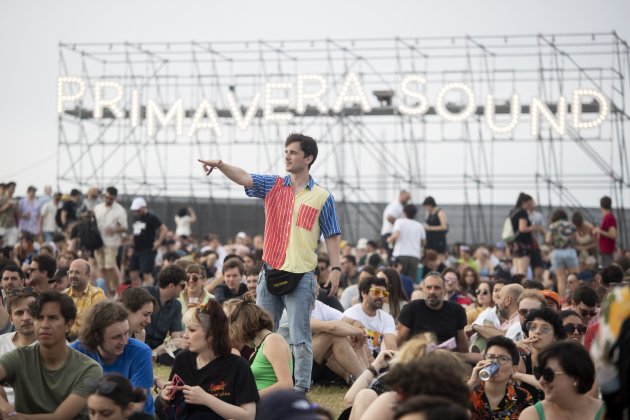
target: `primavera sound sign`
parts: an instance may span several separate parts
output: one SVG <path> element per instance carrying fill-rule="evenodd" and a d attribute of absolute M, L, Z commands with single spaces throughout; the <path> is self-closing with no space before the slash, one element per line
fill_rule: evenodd
<path fill-rule="evenodd" d="M 327 79 L 321 74 L 299 74 L 294 82 L 278 83 L 266 83 L 262 92 L 256 92 L 247 104 L 238 103 L 232 89 L 226 89 L 224 95 L 229 107 L 230 116 L 241 130 L 247 130 L 262 107 L 262 118 L 268 121 L 289 121 L 296 116 L 304 115 L 308 107 L 315 107 L 321 115 L 340 114 L 346 109 L 358 106 L 362 112 L 367 113 L 373 111 L 358 73 L 351 72 L 346 75 L 333 103 L 324 103 L 324 97 L 328 89 Z M 160 126 L 174 126 L 178 135 L 194 136 L 199 129 L 209 129 L 217 136 L 221 136 L 223 131 L 215 106 L 205 98 L 199 104 L 190 104 L 195 110 L 190 117 L 186 116 L 183 98 L 176 99 L 166 110 L 151 97 L 142 105 L 139 90 L 133 90 L 126 95 L 122 85 L 114 80 L 97 80 L 92 85 L 93 106 L 92 115 L 95 120 L 104 119 L 104 110 L 108 109 L 111 113 L 106 118 L 128 119 L 131 127 L 146 126 L 148 137 L 154 137 Z M 566 131 L 566 125 L 570 124 L 576 129 L 596 128 L 605 122 L 609 113 L 609 102 L 600 90 L 579 88 L 573 90 L 570 98 L 557 97 L 555 114 L 541 98 L 532 97 L 529 103 L 530 131 L 533 137 L 540 133 L 541 120 L 545 120 L 556 133 L 562 136 Z M 463 122 L 475 113 L 478 101 L 483 102 L 485 122 L 491 131 L 499 134 L 512 132 L 520 122 L 521 108 L 521 97 L 514 93 L 509 100 L 509 121 L 497 122 L 495 118 L 496 99 L 490 93 L 484 98 L 476 98 L 472 89 L 464 83 L 447 83 L 440 88 L 433 100 L 435 113 L 447 122 Z M 426 80 L 420 73 L 404 76 L 400 83 L 398 93 L 402 99 L 393 108 L 401 115 L 419 117 L 430 111 L 429 100 L 420 90 Z M 64 76 L 58 78 L 57 111 L 60 114 L 77 106 L 77 101 L 84 101 L 86 92 L 86 82 L 82 77 Z M 455 112 L 447 107 L 446 97 L 457 91 L 464 99 L 463 104 Z M 586 120 L 582 113 L 582 102 L 597 102 L 597 113 Z M 567 100 L 571 101 L 571 112 L 569 117 Z M 145 118 L 141 119 L 143 106 Z"/>

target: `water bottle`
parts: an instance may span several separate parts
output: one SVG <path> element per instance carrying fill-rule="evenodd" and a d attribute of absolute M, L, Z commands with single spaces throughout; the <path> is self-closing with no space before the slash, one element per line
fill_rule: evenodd
<path fill-rule="evenodd" d="M 479 378 L 483 381 L 487 381 L 498 372 L 500 365 L 496 362 L 494 362 L 480 370 L 479 374 Z"/>

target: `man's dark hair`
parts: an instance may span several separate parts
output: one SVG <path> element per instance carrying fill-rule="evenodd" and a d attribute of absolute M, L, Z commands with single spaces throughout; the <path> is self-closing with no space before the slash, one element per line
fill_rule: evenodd
<path fill-rule="evenodd" d="M 33 257 L 33 261 L 37 263 L 40 271 L 45 271 L 49 280 L 54 276 L 57 268 L 56 260 L 48 255 L 43 254 Z M 89 264 L 88 266 L 88 274 L 89 272 Z"/>
<path fill-rule="evenodd" d="M 521 326 L 524 333 L 529 337 L 529 329 L 527 328 L 527 324 L 537 318 L 542 320 L 550 324 L 554 331 L 554 335 L 556 338 L 561 340 L 566 338 L 566 333 L 563 327 L 562 322 L 558 314 L 552 310 L 548 308 L 542 308 L 529 311 L 524 321 Z"/>
<path fill-rule="evenodd" d="M 146 289 L 139 287 L 128 287 L 123 293 L 120 299 L 120 303 L 121 303 L 126 307 L 128 311 L 135 312 L 141 309 L 145 304 L 152 303 L 157 310 L 157 303 L 155 299 Z"/>
<path fill-rule="evenodd" d="M 612 201 L 610 197 L 608 196 L 603 196 L 600 200 L 600 207 L 603 209 L 607 210 L 611 210 L 612 206 Z"/>
<path fill-rule="evenodd" d="M 326 264 L 326 266 L 329 267 L 330 265 L 330 259 L 327 253 L 320 253 L 318 256 L 318 263 L 321 262 L 327 263 Z"/>
<path fill-rule="evenodd" d="M 426 206 L 436 207 L 437 205 L 435 199 L 431 196 L 427 196 L 421 205 Z"/>
<path fill-rule="evenodd" d="M 304 157 L 313 156 L 313 160 L 309 165 L 309 169 L 315 161 L 317 157 L 318 153 L 318 149 L 316 141 L 312 138 L 304 135 L 300 133 L 291 133 L 287 138 L 285 142 L 285 147 L 289 146 L 291 143 L 298 142 L 300 143 L 300 148 L 304 153 Z"/>
<path fill-rule="evenodd" d="M 367 265 L 372 267 L 377 268 L 383 263 L 382 259 L 380 255 L 376 253 L 372 253 L 369 257 L 367 261 Z"/>
<path fill-rule="evenodd" d="M 376 241 L 372 240 L 368 240 L 367 243 L 367 245 L 373 247 L 371 248 L 377 249 L 378 247 L 378 245 Z"/>
<path fill-rule="evenodd" d="M 118 191 L 116 187 L 111 186 L 106 188 L 106 193 L 114 197 L 117 197 L 118 193 Z"/>
<path fill-rule="evenodd" d="M 29 314 L 35 319 L 39 316 L 43 307 L 47 303 L 59 303 L 61 314 L 65 321 L 76 320 L 77 310 L 74 302 L 67 294 L 56 291 L 47 291 L 37 296 L 37 300 L 29 305 Z"/>
<path fill-rule="evenodd" d="M 366 272 L 374 276 L 376 275 L 376 269 L 374 266 L 370 265 L 364 265 L 361 270 L 360 272 Z"/>
<path fill-rule="evenodd" d="M 255 264 L 246 271 L 246 276 L 258 276 L 262 270 L 262 265 L 260 264 Z M 318 269 L 318 267 L 315 268 Z"/>
<path fill-rule="evenodd" d="M 597 304 L 597 293 L 593 289 L 588 286 L 580 286 L 575 289 L 573 296 L 573 300 L 576 306 L 580 304 L 578 303 L 583 303 L 594 308 Z"/>
<path fill-rule="evenodd" d="M 565 340 L 550 344 L 541 351 L 538 356 L 538 363 L 541 368 L 547 367 L 547 363 L 551 359 L 557 360 L 561 367 L 563 372 L 576 380 L 576 391 L 581 394 L 587 393 L 592 387 L 595 377 L 595 369 L 594 364 L 588 352 L 583 345 L 573 340 Z"/>
<path fill-rule="evenodd" d="M 603 285 L 609 285 L 612 283 L 619 283 L 623 282 L 624 274 L 623 269 L 619 265 L 615 264 L 611 264 L 611 265 L 605 268 L 601 272 L 601 277 Z"/>
<path fill-rule="evenodd" d="M 184 269 L 176 265 L 172 265 L 162 269 L 158 276 L 158 282 L 159 288 L 166 289 L 169 284 L 178 285 L 186 280 L 186 275 Z"/>
<path fill-rule="evenodd" d="M 14 187 L 16 186 L 16 182 L 12 181 L 11 181 L 7 183 L 6 184 L 6 188 Z"/>
<path fill-rule="evenodd" d="M 82 195 L 80 191 L 81 190 L 76 189 L 72 189 L 70 195 L 73 197 L 80 197 Z"/>
<path fill-rule="evenodd" d="M 223 262 L 224 263 L 231 259 L 237 259 L 244 263 L 244 259 L 240 256 L 238 254 L 232 253 L 233 254 L 228 254 L 224 257 Z"/>
<path fill-rule="evenodd" d="M 0 277 L 2 277 L 5 271 L 13 272 L 17 272 L 21 280 L 25 278 L 25 273 L 16 265 L 12 264 L 4 267 L 0 272 Z"/>
<path fill-rule="evenodd" d="M 556 209 L 553 213 L 550 220 L 550 224 L 560 220 L 564 220 L 566 221 L 568 220 L 568 216 L 566 212 L 562 209 Z"/>
<path fill-rule="evenodd" d="M 164 261 L 168 261 L 172 263 L 180 258 L 180 256 L 177 252 L 173 251 L 168 251 L 163 254 L 162 259 Z"/>
<path fill-rule="evenodd" d="M 540 282 L 533 280 L 525 280 L 520 284 L 526 289 L 544 290 L 545 289 L 544 285 Z"/>
<path fill-rule="evenodd" d="M 356 257 L 353 255 L 346 255 L 342 258 L 344 258 L 353 265 L 356 266 L 357 264 Z"/>
<path fill-rule="evenodd" d="M 245 267 L 243 263 L 240 259 L 236 258 L 232 258 L 224 262 L 222 269 L 222 273 L 224 273 L 228 270 L 235 268 L 239 268 L 238 269 L 241 275 L 245 275 Z"/>
<path fill-rule="evenodd" d="M 509 353 L 513 364 L 516 367 L 519 363 L 520 358 L 519 355 L 519 351 L 514 342 L 514 341 L 504 336 L 499 335 L 490 338 L 487 342 L 486 349 L 486 353 L 489 348 L 493 346 L 501 347 Z"/>
<path fill-rule="evenodd" d="M 101 301 L 93 306 L 89 311 L 86 316 L 79 334 L 79 341 L 90 351 L 96 353 L 98 350 L 98 346 L 102 344 L 104 340 L 103 336 L 106 328 L 116 323 L 124 321 L 128 319 L 128 311 L 121 303 L 110 301 Z"/>
<path fill-rule="evenodd" d="M 362 302 L 362 293 L 368 294 L 371 287 L 374 286 L 378 286 L 387 287 L 387 280 L 376 276 L 370 276 L 365 278 L 360 282 L 358 286 L 359 290 L 359 301 Z"/>
<path fill-rule="evenodd" d="M 397 405 L 394 416 L 394 420 L 400 419 L 409 414 L 415 413 L 419 413 L 423 415 L 425 420 L 442 420 L 446 419 L 453 420 L 469 420 L 470 418 L 466 408 L 456 404 L 450 399 L 446 397 L 441 397 L 430 395 L 419 395 L 407 399 Z"/>
<path fill-rule="evenodd" d="M 403 211 L 407 218 L 410 219 L 414 219 L 414 216 L 415 218 L 417 212 L 417 208 L 415 205 L 411 204 L 408 204 L 403 207 Z"/>

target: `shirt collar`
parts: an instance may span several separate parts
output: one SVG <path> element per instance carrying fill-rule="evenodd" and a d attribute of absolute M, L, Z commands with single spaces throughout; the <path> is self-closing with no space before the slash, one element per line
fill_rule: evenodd
<path fill-rule="evenodd" d="M 309 174 L 309 180 L 306 186 L 309 190 L 312 190 L 314 185 L 314 181 L 312 177 Z M 286 186 L 291 186 L 291 180 L 290 175 L 288 175 L 284 177 L 284 181 L 283 184 L 286 188 Z"/>

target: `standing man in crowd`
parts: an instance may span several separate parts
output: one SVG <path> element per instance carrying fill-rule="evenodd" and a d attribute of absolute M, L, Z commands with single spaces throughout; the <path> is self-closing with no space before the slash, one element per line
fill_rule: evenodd
<path fill-rule="evenodd" d="M 600 209 L 602 216 L 602 221 L 599 227 L 595 228 L 592 232 L 597 236 L 599 249 L 600 265 L 605 268 L 612 264 L 614 260 L 614 253 L 616 248 L 617 228 L 617 222 L 612 210 L 612 201 L 610 197 L 605 196 L 600 199 Z"/>
<path fill-rule="evenodd" d="M 39 235 L 40 231 L 39 219 L 41 207 L 36 195 L 37 188 L 33 186 L 29 186 L 27 190 L 27 195 L 19 201 L 19 231 L 26 231 L 31 233 L 35 236 Z"/>
<path fill-rule="evenodd" d="M 3 236 L 4 246 L 7 247 L 13 247 L 18 242 L 19 232 L 17 225 L 18 207 L 17 203 L 13 197 L 15 192 L 16 184 L 15 182 L 10 182 L 5 185 L 4 194 L 0 198 L 0 236 Z"/>
<path fill-rule="evenodd" d="M 62 195 L 61 193 L 55 193 L 50 200 L 42 204 L 40 215 L 40 228 L 45 242 L 53 242 L 53 235 L 58 229 L 55 219 L 58 210 L 61 203 Z"/>
<path fill-rule="evenodd" d="M 324 236 L 332 267 L 328 280 L 331 295 L 336 293 L 339 282 L 339 238 L 341 231 L 336 217 L 334 199 L 330 193 L 314 182 L 309 171 L 318 154 L 317 144 L 313 138 L 300 134 L 291 134 L 286 138 L 284 156 L 285 168 L 289 175 L 282 177 L 274 175 L 252 175 L 242 169 L 217 160 L 200 160 L 208 176 L 215 167 L 232 181 L 244 187 L 248 196 L 264 199 L 266 216 L 263 255 L 264 266 L 257 290 L 257 303 L 272 314 L 276 328 L 285 306 L 289 320 L 290 342 L 295 358 L 295 390 L 306 391 L 310 388 L 311 371 L 313 359 L 310 317 L 314 301 L 316 282 L 313 273 L 317 263 L 316 251 L 320 234 Z M 273 279 L 279 279 L 295 287 L 281 296 L 272 294 L 268 289 L 268 282 L 274 283 Z"/>
<path fill-rule="evenodd" d="M 391 258 L 393 249 L 389 247 L 388 237 L 393 233 L 394 223 L 403 213 L 403 206 L 409 202 L 411 198 L 410 193 L 404 190 L 400 191 L 398 199 L 388 204 L 383 211 L 383 218 L 381 232 L 382 246 L 387 250 L 389 259 Z"/>
<path fill-rule="evenodd" d="M 156 251 L 166 237 L 168 231 L 165 225 L 153 214 L 148 211 L 147 204 L 143 197 L 136 197 L 131 204 L 130 210 L 136 213 L 135 220 L 133 224 L 134 250 L 129 265 L 131 281 L 132 286 L 140 286 L 139 273 L 142 273 L 142 283 L 146 286 L 154 286 L 153 274 L 155 266 Z"/>
<path fill-rule="evenodd" d="M 102 289 L 94 286 L 89 283 L 90 270 L 90 266 L 88 262 L 82 259 L 77 259 L 71 262 L 68 273 L 70 283 L 70 287 L 64 291 L 74 302 L 76 309 L 76 316 L 70 330 L 69 339 L 73 340 L 77 338 L 80 330 L 83 324 L 83 321 L 92 306 L 106 298 Z"/>
<path fill-rule="evenodd" d="M 414 219 L 417 212 L 416 205 L 408 204 L 403 207 L 403 213 L 404 217 L 397 219 L 394 224 L 393 231 L 387 240 L 388 243 L 395 243 L 392 255 L 403 265 L 401 273 L 410 277 L 415 282 L 417 279 L 418 266 L 421 258 L 422 248 L 426 241 L 426 234 L 423 225 Z"/>
<path fill-rule="evenodd" d="M 104 246 L 95 251 L 95 259 L 103 277 L 107 283 L 107 287 L 111 297 L 115 294 L 120 282 L 120 273 L 116 261 L 116 256 L 122 240 L 122 235 L 128 230 L 127 215 L 125 209 L 116 201 L 118 190 L 114 187 L 108 187 L 104 196 L 104 202 L 96 205 L 94 208 L 94 213 Z"/>

